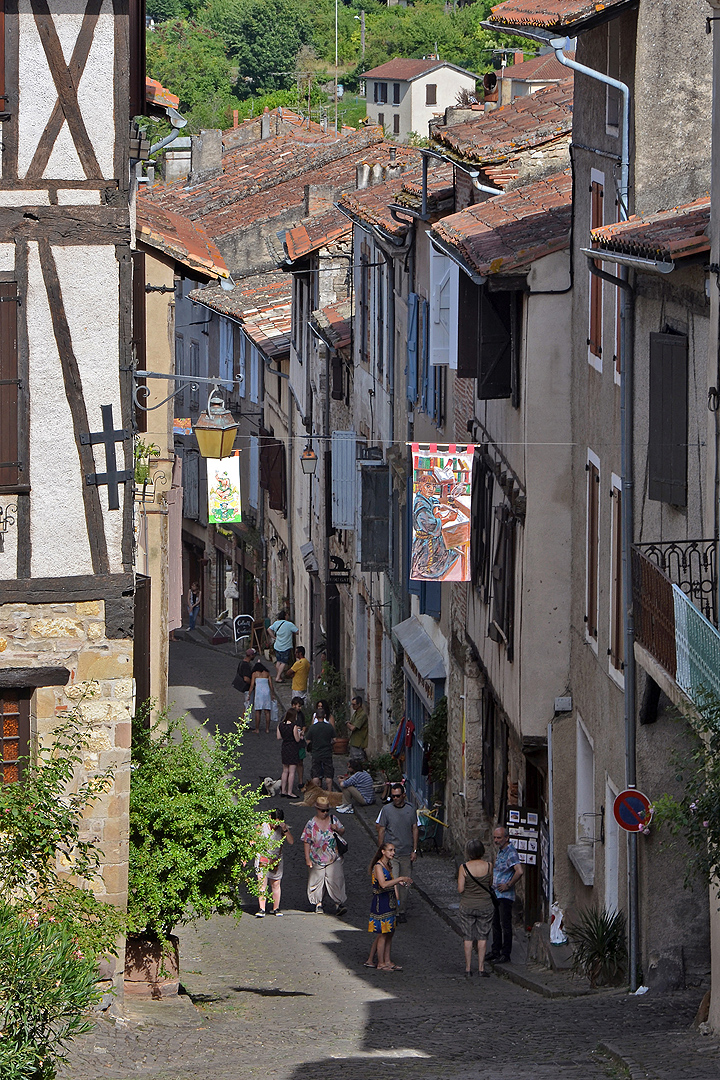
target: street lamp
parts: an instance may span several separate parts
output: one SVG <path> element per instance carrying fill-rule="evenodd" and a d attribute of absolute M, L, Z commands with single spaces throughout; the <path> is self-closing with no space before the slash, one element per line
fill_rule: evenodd
<path fill-rule="evenodd" d="M 201 456 L 205 458 L 221 459 L 230 455 L 232 451 L 238 427 L 238 423 L 226 408 L 219 390 L 216 386 L 209 396 L 207 411 L 202 412 L 194 426 L 194 430 Z"/>
<path fill-rule="evenodd" d="M 302 453 L 300 461 L 303 473 L 307 475 L 313 475 L 316 470 L 318 460 L 318 456 L 309 442 Z"/>

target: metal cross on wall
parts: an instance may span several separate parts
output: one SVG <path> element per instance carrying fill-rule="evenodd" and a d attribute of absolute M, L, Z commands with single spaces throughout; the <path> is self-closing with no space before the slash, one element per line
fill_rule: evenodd
<path fill-rule="evenodd" d="M 111 511 L 120 509 L 118 484 L 134 479 L 134 470 L 118 470 L 115 443 L 124 441 L 129 438 L 129 432 L 125 429 L 113 430 L 112 405 L 101 405 L 103 431 L 96 433 L 80 433 L 80 444 L 87 445 L 104 444 L 105 450 L 106 473 L 86 474 L 87 485 L 108 486 L 108 506 Z"/>

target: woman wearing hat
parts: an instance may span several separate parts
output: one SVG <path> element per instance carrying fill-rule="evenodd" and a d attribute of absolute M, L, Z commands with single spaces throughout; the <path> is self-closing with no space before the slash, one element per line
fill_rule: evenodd
<path fill-rule="evenodd" d="M 342 796 L 332 793 L 314 794 L 312 796 L 316 813 L 307 823 L 300 838 L 304 845 L 305 859 L 308 870 L 308 899 L 316 913 L 323 913 L 323 897 L 325 889 L 336 905 L 336 915 L 341 916 L 346 912 L 346 891 L 342 859 L 335 840 L 336 835 L 342 836 L 345 830 L 339 820 L 332 812 L 332 808 Z"/>

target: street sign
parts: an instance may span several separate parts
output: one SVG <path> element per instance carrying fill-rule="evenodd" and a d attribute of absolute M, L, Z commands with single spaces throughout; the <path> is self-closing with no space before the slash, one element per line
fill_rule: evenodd
<path fill-rule="evenodd" d="M 629 832 L 638 832 L 650 823 L 651 816 L 650 802 L 645 794 L 635 789 L 629 789 L 620 793 L 615 799 L 613 809 L 614 816 L 620 827 Z"/>

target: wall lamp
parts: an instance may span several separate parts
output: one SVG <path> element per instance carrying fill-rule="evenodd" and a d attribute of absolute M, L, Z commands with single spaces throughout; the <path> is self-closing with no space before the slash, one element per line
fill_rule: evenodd
<path fill-rule="evenodd" d="M 208 399 L 208 409 L 201 413 L 194 427 L 201 457 L 219 459 L 231 455 L 238 427 L 238 423 L 226 408 L 220 387 L 232 385 L 221 380 L 173 374 L 163 374 L 140 370 L 134 372 L 134 377 L 138 382 L 134 389 L 133 398 L 136 407 L 145 412 L 153 411 L 181 393 L 188 384 L 193 392 L 198 390 L 200 384 L 208 384 L 212 386 Z M 150 388 L 139 381 L 150 378 L 174 381 L 180 384 L 157 405 L 149 407 L 143 404 L 149 396 Z M 238 375 L 236 379 L 241 380 L 243 375 Z"/>
<path fill-rule="evenodd" d="M 318 456 L 309 442 L 302 453 L 300 461 L 303 473 L 307 475 L 312 475 L 315 473 L 318 461 Z"/>

